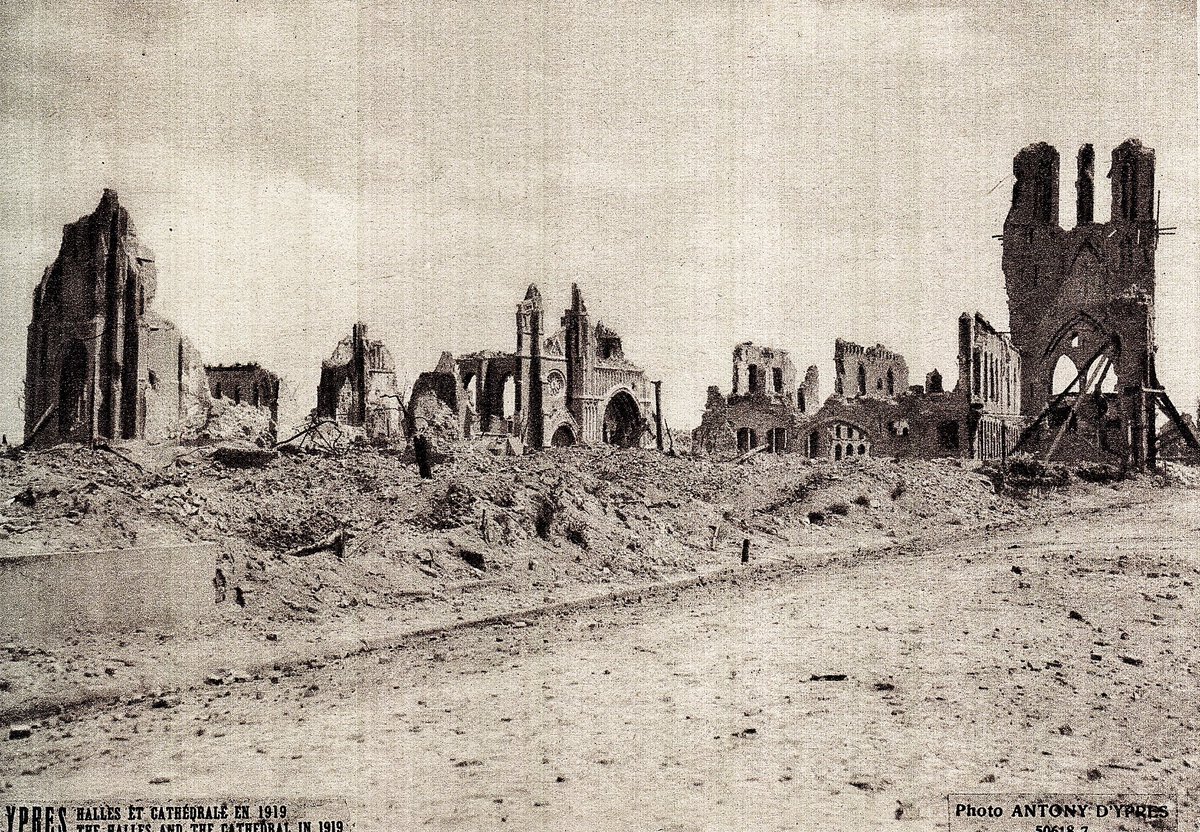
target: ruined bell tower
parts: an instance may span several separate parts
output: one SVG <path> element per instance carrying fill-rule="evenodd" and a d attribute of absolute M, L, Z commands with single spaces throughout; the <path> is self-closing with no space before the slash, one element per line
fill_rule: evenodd
<path fill-rule="evenodd" d="M 1059 225 L 1059 154 L 1051 145 L 1036 142 L 1020 151 L 1013 160 L 1014 187 L 1011 206 L 1004 225 L 1002 262 L 1008 297 L 1012 339 L 1022 357 L 1022 412 L 1035 420 L 1021 440 L 1026 449 L 1060 450 L 1062 456 L 1143 467 L 1154 462 L 1155 407 L 1173 408 L 1159 384 L 1154 369 L 1154 333 L 1155 253 L 1159 234 L 1154 209 L 1155 154 L 1136 139 L 1128 139 L 1112 151 L 1109 173 L 1112 207 L 1108 222 L 1094 222 L 1094 151 L 1092 145 L 1083 145 L 1076 158 L 1076 224 L 1067 231 Z"/>

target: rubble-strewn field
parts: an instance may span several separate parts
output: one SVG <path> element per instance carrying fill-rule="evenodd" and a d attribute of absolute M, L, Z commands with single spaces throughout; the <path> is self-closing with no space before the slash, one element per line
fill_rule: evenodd
<path fill-rule="evenodd" d="M 649 451 L 555 450 L 519 457 L 500 456 L 479 448 L 465 448 L 437 468 L 434 480 L 420 480 L 414 465 L 397 454 L 364 449 L 337 456 L 288 454 L 260 467 L 238 467 L 214 461 L 211 451 L 130 444 L 108 451 L 67 446 L 0 462 L 0 495 L 8 497 L 0 522 L 0 553 L 127 547 L 194 540 L 217 541 L 227 601 L 219 606 L 227 621 L 325 618 L 353 606 L 386 608 L 453 583 L 496 578 L 523 588 L 544 588 L 572 581 L 627 581 L 652 579 L 728 557 L 749 536 L 756 547 L 859 545 L 1011 520 L 1029 510 L 1030 502 L 997 496 L 992 480 L 954 460 L 931 462 L 868 461 L 841 465 L 762 455 L 736 466 L 727 460 L 673 458 Z M 345 541 L 339 558 L 332 549 L 301 556 L 290 554 L 342 531 Z"/>
<path fill-rule="evenodd" d="M 513 457 L 465 446 L 436 467 L 433 480 L 421 480 L 411 459 L 366 448 L 339 455 L 292 453 L 248 468 L 219 462 L 211 450 L 131 443 L 97 450 L 65 446 L 0 461 L 0 495 L 7 495 L 0 524 L 0 552 L 33 552 L 211 540 L 219 544 L 213 615 L 192 637 L 136 632 L 110 637 L 74 633 L 59 647 L 8 646 L 8 661 L 0 669 L 0 710 L 90 691 L 184 686 L 219 653 L 231 669 L 250 660 L 247 645 L 256 645 L 261 661 L 286 644 L 294 657 L 332 634 L 371 635 L 411 623 L 432 625 L 676 577 L 737 563 L 743 539 L 752 540 L 752 560 L 818 564 L 833 553 L 882 549 L 907 540 L 943 541 L 948 537 L 1059 512 L 1140 500 L 1161 482 L 1147 478 L 1108 485 L 1082 483 L 1035 498 L 998 493 L 991 478 L 959 461 L 864 460 L 842 465 L 761 454 L 740 465 L 725 459 L 675 458 L 645 450 L 565 449 Z M 167 685 L 160 677 L 171 664 L 179 670 Z"/>
<path fill-rule="evenodd" d="M 247 674 L 220 673 L 189 689 L 123 697 L 119 705 L 37 717 L 0 748 L 0 790 L 13 799 L 52 781 L 60 795 L 223 793 L 234 770 L 246 794 L 345 798 L 359 828 L 741 829 L 745 828 L 944 829 L 946 793 L 1169 793 L 1177 796 L 1186 821 L 1195 811 L 1196 575 L 1197 492 L 1149 478 L 1104 485 L 1079 483 L 1032 500 L 994 493 L 989 480 L 954 463 L 869 462 L 837 467 L 769 458 L 743 466 L 610 451 L 505 458 L 470 452 L 439 468 L 434 482 L 420 483 L 398 458 L 366 453 L 355 457 L 282 459 L 263 469 L 229 470 L 196 457 L 167 485 L 121 461 L 77 451 L 76 470 L 51 462 L 5 463 L 8 488 L 61 491 L 6 514 L 37 541 L 53 540 L 56 527 L 111 529 L 105 514 L 138 505 L 124 533 L 171 529 L 185 537 L 222 523 L 230 587 L 244 586 L 245 607 L 227 600 L 210 630 L 232 667 L 252 643 L 305 646 L 312 634 L 443 616 L 442 621 L 555 597 L 608 579 L 615 586 L 735 561 L 744 535 L 753 538 L 755 559 L 781 561 L 782 573 L 748 570 L 732 580 L 601 609 L 575 608 L 412 638 L 399 648 Z M 133 636 L 25 654 L 0 669 L 15 689 L 36 669 L 45 679 L 89 672 L 113 680 L 158 658 L 189 654 L 193 642 Z M 342 555 L 283 555 L 341 522 L 350 533 Z M 74 489 L 95 481 L 93 508 L 80 517 L 64 517 Z M 484 570 L 471 571 L 463 552 L 484 555 Z M 915 537 L 924 542 L 886 548 L 886 540 Z M 1189 485 L 1193 474 L 1182 469 L 1170 484 Z"/>

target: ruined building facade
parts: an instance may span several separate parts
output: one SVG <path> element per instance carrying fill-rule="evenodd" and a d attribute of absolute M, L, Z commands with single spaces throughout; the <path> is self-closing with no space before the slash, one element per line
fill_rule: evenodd
<path fill-rule="evenodd" d="M 835 342 L 834 364 L 835 368 L 835 393 L 850 398 L 862 398 L 885 399 L 892 398 L 908 390 L 908 368 L 903 356 L 888 349 L 880 344 L 867 348 L 838 338 Z"/>
<path fill-rule="evenodd" d="M 700 426 L 693 432 L 693 447 L 710 451 L 738 449 L 744 451 L 765 445 L 770 452 L 783 453 L 793 450 L 800 424 L 820 406 L 819 375 L 816 366 L 809 366 L 803 384 L 795 385 L 795 370 L 788 351 L 744 342 L 734 347 L 732 389 L 729 395 L 723 395 L 717 386 L 709 386 L 705 412 Z"/>
<path fill-rule="evenodd" d="M 786 388 L 777 392 L 772 384 L 777 368 L 784 384 L 795 375 L 786 351 L 741 344 L 734 351 L 734 392 L 727 397 L 711 386 L 701 425 L 693 434 L 693 448 L 703 452 L 746 450 L 759 447 L 779 453 L 792 452 L 834 461 L 870 456 L 999 458 L 1015 443 L 1023 425 L 1019 385 L 1021 360 L 1008 335 L 996 331 L 980 314 L 963 314 L 959 320 L 959 381 L 953 390 L 945 391 L 937 369 L 926 375 L 927 387 L 908 385 L 908 368 L 903 356 L 880 345 L 868 348 L 840 339 L 835 343 L 834 361 L 837 372 L 834 394 L 820 404 L 816 367 L 810 368 L 805 382 L 792 393 Z M 742 380 L 760 378 L 772 380 L 746 389 Z M 742 372 L 741 365 L 755 366 L 754 372 Z"/>
<path fill-rule="evenodd" d="M 453 385 L 439 377 L 451 374 L 450 366 L 420 377 L 413 398 L 433 395 L 456 413 L 459 434 L 464 438 L 513 437 L 532 447 L 610 444 L 624 447 L 645 445 L 653 436 L 651 397 L 645 372 L 625 357 L 621 337 L 601 322 L 593 322 L 578 286 L 572 286 L 570 303 L 556 328 L 547 330 L 542 297 L 537 287 L 531 284 L 516 310 L 516 352 L 483 351 L 460 356 L 453 361 Z"/>
<path fill-rule="evenodd" d="M 1130 138 L 1111 152 L 1111 217 L 1106 223 L 1094 222 L 1094 153 L 1091 145 L 1083 145 L 1076 159 L 1076 224 L 1068 231 L 1059 226 L 1059 157 L 1056 149 L 1045 143 L 1032 144 L 1019 152 L 1012 163 L 1015 181 L 1011 206 L 1004 224 L 1003 261 L 1013 342 L 1023 358 L 1022 397 L 1025 415 L 1036 421 L 1022 443 L 1026 449 L 1071 459 L 1088 459 L 1142 467 L 1153 463 L 1156 407 L 1175 411 L 1156 377 L 1154 325 L 1155 257 L 1159 234 L 1155 208 L 1155 152 Z"/>
<path fill-rule="evenodd" d="M 323 361 L 318 389 L 316 414 L 318 418 L 334 420 L 339 424 L 362 429 L 368 440 L 378 442 L 398 441 L 404 438 L 400 391 L 397 383 L 393 358 L 385 345 L 380 341 L 367 338 L 367 324 L 360 322 L 354 324 L 350 335 L 339 342 L 330 358 Z"/>
<path fill-rule="evenodd" d="M 203 421 L 208 405 L 208 391 L 200 358 L 171 322 L 154 313 L 152 305 L 156 289 L 155 257 L 140 240 L 115 191 L 105 190 L 96 211 L 64 227 L 60 252 L 34 291 L 32 319 L 28 330 L 25 393 L 25 435 L 33 446 L 65 441 L 88 442 L 98 439 L 178 439 L 190 421 Z"/>

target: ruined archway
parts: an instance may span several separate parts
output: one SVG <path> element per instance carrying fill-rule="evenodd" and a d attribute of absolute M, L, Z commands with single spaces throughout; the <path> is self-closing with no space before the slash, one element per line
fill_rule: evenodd
<path fill-rule="evenodd" d="M 569 447 L 574 445 L 576 441 L 574 433 L 568 425 L 562 423 L 554 432 L 551 438 L 551 447 Z"/>
<path fill-rule="evenodd" d="M 59 434 L 61 438 L 67 437 L 86 423 L 86 389 L 88 354 L 81 340 L 73 340 L 64 353 L 60 372 L 58 410 Z"/>
<path fill-rule="evenodd" d="M 509 421 L 515 414 L 515 385 L 512 370 L 492 367 L 488 370 L 484 384 L 484 397 L 482 419 L 485 432 L 500 433 L 506 432 L 509 428 Z"/>
<path fill-rule="evenodd" d="M 640 442 L 643 428 L 640 409 L 630 393 L 624 390 L 620 390 L 611 396 L 604 411 L 602 426 L 602 438 L 605 443 L 623 447 L 637 446 Z"/>

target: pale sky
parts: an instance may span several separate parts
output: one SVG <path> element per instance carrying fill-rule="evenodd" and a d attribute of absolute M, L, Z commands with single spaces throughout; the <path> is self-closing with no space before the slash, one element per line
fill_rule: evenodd
<path fill-rule="evenodd" d="M 210 363 L 256 360 L 284 377 L 284 429 L 313 408 L 320 364 L 358 318 L 390 346 L 403 382 L 434 365 L 440 352 L 514 348 L 513 311 L 529 282 L 539 282 L 553 324 L 567 304 L 570 282 L 580 283 L 592 314 L 624 334 L 625 353 L 663 381 L 666 417 L 675 429 L 697 425 L 707 384 L 729 388 L 732 347 L 745 339 L 790 350 L 799 371 L 818 363 L 824 394 L 832 391 L 833 338 L 884 344 L 906 354 L 914 383 L 935 365 L 954 383 L 957 315 L 978 309 L 1000 328 L 1008 327 L 998 234 L 1011 196 L 1011 157 L 1028 142 L 1049 141 L 1062 154 L 1062 221 L 1074 224 L 1074 152 L 1086 141 L 1097 147 L 1097 221 L 1107 219 L 1109 151 L 1130 135 L 1156 148 L 1164 224 L 1180 228 L 1158 251 L 1159 375 L 1182 410 L 1195 411 L 1200 238 L 1195 7 L 1189 3 L 669 3 L 558 3 L 114 2 L 0 5 L 0 262 L 0 430 L 19 438 L 25 339 L 33 287 L 58 250 L 62 225 L 94 210 L 104 186 L 117 189 L 144 241 L 159 255 L 159 309 L 183 329 Z"/>

